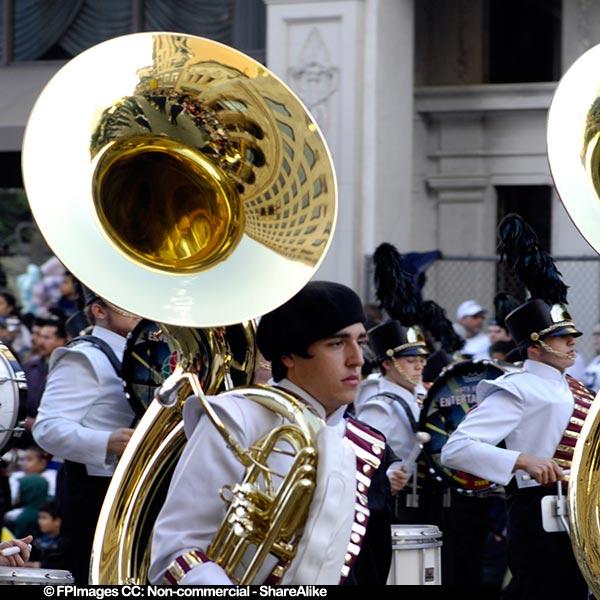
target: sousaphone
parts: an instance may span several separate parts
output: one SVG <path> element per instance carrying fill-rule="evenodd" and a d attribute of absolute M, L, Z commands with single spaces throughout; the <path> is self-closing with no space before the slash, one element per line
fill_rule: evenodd
<path fill-rule="evenodd" d="M 597 76 L 598 66 L 600 62 L 600 46 L 595 46 L 580 57 L 561 79 L 554 96 L 548 117 L 548 155 L 553 178 L 561 200 L 576 227 L 596 252 L 600 253 L 600 85 Z M 600 597 L 600 403 L 596 397 L 577 441 L 570 472 L 568 497 L 570 533 L 576 559 L 587 582 L 596 597 Z"/>
<path fill-rule="evenodd" d="M 22 169 L 31 210 L 49 246 L 74 275 L 104 298 L 125 309 L 161 324 L 162 332 L 170 338 L 181 361 L 175 370 L 180 377 L 195 371 L 194 357 L 199 355 L 198 328 L 217 328 L 239 324 L 248 333 L 251 320 L 283 303 L 303 287 L 321 263 L 331 242 L 336 219 L 336 180 L 331 158 L 317 124 L 296 96 L 264 66 L 233 49 L 207 39 L 172 33 L 143 33 L 116 38 L 89 49 L 70 61 L 51 79 L 34 106 L 24 137 Z M 143 516 L 173 463 L 171 458 L 182 443 L 178 412 L 154 401 L 144 415 L 118 466 L 105 501 L 95 539 L 91 581 L 95 583 L 145 582 L 149 550 L 148 535 L 152 525 Z M 207 370 L 215 376 L 199 383 L 208 394 L 222 389 L 232 356 L 226 339 L 210 334 L 209 353 L 215 365 Z M 296 412 L 293 401 L 273 392 L 252 391 L 253 399 L 281 407 L 282 413 Z M 190 387 L 183 391 L 177 382 L 161 397 L 177 409 Z M 253 371 L 253 342 L 242 370 Z M 252 462 L 238 447 L 240 459 Z"/>

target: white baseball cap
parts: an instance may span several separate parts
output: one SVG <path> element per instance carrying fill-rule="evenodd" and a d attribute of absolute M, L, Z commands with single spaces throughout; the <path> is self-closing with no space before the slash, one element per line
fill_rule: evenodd
<path fill-rule="evenodd" d="M 478 314 L 487 312 L 481 305 L 474 300 L 470 299 L 465 301 L 460 304 L 457 310 L 456 315 L 457 320 L 461 321 L 460 320 L 465 317 L 472 316 Z"/>

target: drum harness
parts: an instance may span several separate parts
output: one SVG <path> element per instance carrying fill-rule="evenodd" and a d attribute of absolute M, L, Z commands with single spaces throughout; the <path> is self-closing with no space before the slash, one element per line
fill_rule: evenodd
<path fill-rule="evenodd" d="M 378 398 L 385 398 L 392 401 L 391 405 L 400 417 L 405 413 L 411 428 L 415 436 L 418 432 L 418 424 L 414 416 L 410 407 L 404 398 L 391 392 L 384 391 L 376 394 L 368 399 L 371 400 Z M 409 464 L 409 470 L 413 471 L 412 476 L 411 491 L 406 496 L 406 508 L 419 508 L 419 496 L 417 492 L 417 468 L 413 469 L 413 465 Z M 418 441 L 416 444 L 422 448 Z M 417 454 L 414 458 L 416 462 Z M 411 456 L 414 454 L 411 450 Z M 410 463 L 414 461 L 406 461 Z"/>

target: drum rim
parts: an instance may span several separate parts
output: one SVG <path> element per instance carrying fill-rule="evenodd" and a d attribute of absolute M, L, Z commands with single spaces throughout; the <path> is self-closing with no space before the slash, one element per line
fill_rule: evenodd
<path fill-rule="evenodd" d="M 15 437 L 14 431 L 19 420 L 19 414 L 21 406 L 21 393 L 22 389 L 17 381 L 8 381 L 4 384 L 9 384 L 12 391 L 13 413 L 10 417 L 10 420 L 4 432 L 0 431 L 0 456 L 7 452 L 11 447 L 11 442 Z M 10 377 L 15 379 L 20 377 L 25 381 L 25 375 L 22 366 L 9 346 L 0 341 L 0 361 L 5 364 Z M 19 366 L 19 371 L 15 370 L 15 366 Z M 26 381 L 22 382 L 26 387 Z"/>

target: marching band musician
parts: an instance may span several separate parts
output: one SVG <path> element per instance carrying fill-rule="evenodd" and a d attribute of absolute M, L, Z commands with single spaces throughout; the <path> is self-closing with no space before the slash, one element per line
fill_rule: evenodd
<path fill-rule="evenodd" d="M 133 432 L 131 428 L 134 416 L 125 396 L 120 375 L 120 363 L 126 343 L 126 336 L 140 320 L 137 316 L 122 310 L 99 297 L 91 290 L 84 288 L 86 314 L 94 326 L 91 337 L 71 341 L 75 345 L 58 348 L 51 356 L 47 382 L 33 429 L 33 435 L 37 444 L 45 450 L 64 459 L 61 482 L 57 491 L 57 499 L 62 520 L 66 556 L 57 559 L 62 567 L 70 570 L 78 585 L 87 585 L 93 538 L 102 504 L 118 459 L 122 454 Z"/>
<path fill-rule="evenodd" d="M 506 317 L 506 325 L 518 347 L 526 358 L 522 370 L 506 374 L 495 380 L 480 382 L 477 388 L 478 406 L 470 412 L 451 436 L 442 451 L 442 461 L 446 466 L 468 472 L 506 486 L 508 506 L 508 558 L 516 589 L 520 598 L 556 597 L 560 590 L 569 589 L 569 597 L 587 597 L 587 587 L 574 558 L 569 538 L 565 532 L 548 533 L 543 530 L 540 503 L 542 497 L 555 493 L 555 485 L 565 474 L 553 458 L 574 410 L 574 399 L 564 372 L 575 361 L 575 338 L 581 336 L 565 309 L 559 311 L 540 299 L 533 299 L 518 307 Z M 496 446 L 504 440 L 505 447 Z"/>
<path fill-rule="evenodd" d="M 343 285 L 327 282 L 311 282 L 286 303 L 260 319 L 257 334 L 258 347 L 264 357 L 271 361 L 273 378 L 277 386 L 294 394 L 327 423 L 319 432 L 317 483 L 297 555 L 282 583 L 385 583 L 391 561 L 390 516 L 388 512 L 390 488 L 385 474 L 386 454 L 383 436 L 360 422 L 344 418 L 345 408 L 354 400 L 360 381 L 360 371 L 363 364 L 362 344 L 366 341 L 362 303 L 355 292 Z M 155 525 L 149 580 L 154 583 L 187 584 L 227 584 L 232 582 L 223 569 L 206 556 L 207 549 L 225 515 L 226 504 L 219 497 L 219 490 L 243 479 L 244 469 L 192 397 L 187 402 L 183 413 L 188 442 L 173 476 L 167 498 Z M 233 391 L 210 398 L 210 403 L 239 443 L 246 448 L 282 422 L 282 418 Z M 258 582 L 278 583 L 277 560 L 270 556 L 257 576 Z M 279 470 L 289 468 L 289 457 L 277 456 Z"/>
<path fill-rule="evenodd" d="M 355 405 L 357 418 L 382 432 L 395 455 L 403 463 L 407 462 L 417 443 L 416 433 L 420 410 L 416 394 L 417 386 L 422 383 L 422 374 L 428 352 L 424 338 L 418 327 L 405 328 L 396 320 L 389 320 L 368 331 L 369 343 L 374 353 L 381 372 L 379 377 L 370 377 L 363 381 Z M 388 469 L 393 491 L 401 490 L 415 473 L 416 457 L 413 457 L 413 464 L 395 468 L 395 463 Z M 395 518 L 399 523 L 422 522 L 407 506 L 408 491 L 397 494 L 395 504 Z"/>

